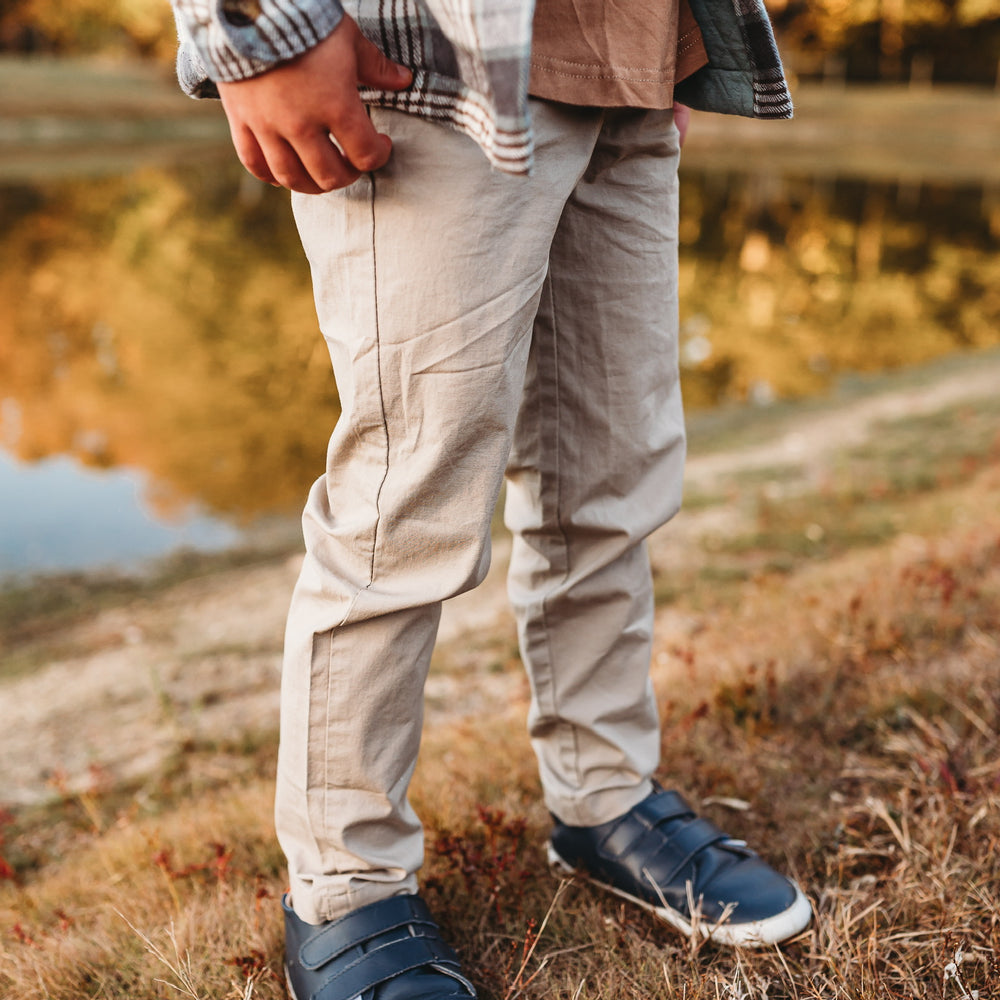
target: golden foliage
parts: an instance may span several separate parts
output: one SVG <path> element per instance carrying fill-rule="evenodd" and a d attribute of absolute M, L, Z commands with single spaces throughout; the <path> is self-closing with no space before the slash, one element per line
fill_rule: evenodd
<path fill-rule="evenodd" d="M 67 451 L 92 464 L 142 466 L 163 486 L 159 506 L 168 508 L 172 499 L 200 498 L 215 509 L 244 515 L 299 505 L 309 481 L 321 472 L 325 443 L 337 415 L 333 382 L 314 316 L 305 265 L 286 219 L 282 196 L 259 200 L 256 188 L 248 186 L 248 200 L 233 199 L 233 185 L 216 183 L 208 172 L 195 181 L 152 170 L 122 181 L 87 181 L 62 185 L 39 198 L 33 207 L 11 223 L 0 261 L 0 396 L 18 403 L 21 431 L 12 448 L 24 460 Z"/>
<path fill-rule="evenodd" d="M 701 406 L 731 399 L 797 397 L 823 390 L 835 373 L 889 369 L 924 361 L 957 349 L 983 347 L 1000 343 L 1000 258 L 991 222 L 997 206 L 983 192 L 904 187 L 880 183 L 783 181 L 784 190 L 762 202 L 752 179 L 731 176 L 726 181 L 689 177 L 683 196 L 688 210 L 681 229 L 682 359 L 687 357 L 686 386 L 688 403 Z"/>
<path fill-rule="evenodd" d="M 163 59 L 169 59 L 174 51 L 176 35 L 169 4 L 164 0 L 76 0 L 53 3 L 48 0 L 22 0 L 0 18 L 0 25 L 8 37 L 16 37 L 18 32 L 30 29 L 32 33 L 45 39 L 47 46 L 61 53 L 97 51 L 154 56 Z"/>

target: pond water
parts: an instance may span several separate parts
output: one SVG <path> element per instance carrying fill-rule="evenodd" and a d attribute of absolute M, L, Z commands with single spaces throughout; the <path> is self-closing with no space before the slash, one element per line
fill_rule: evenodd
<path fill-rule="evenodd" d="M 155 516 L 146 499 L 150 491 L 149 476 L 140 469 L 97 470 L 81 464 L 76 458 L 62 455 L 24 464 L 0 451 L 0 494 L 3 498 L 4 525 L 0 535 L 0 563 L 7 574 L 64 571 L 105 567 L 137 570 L 144 560 L 181 547 L 214 550 L 238 544 L 241 532 L 222 519 L 200 515 L 194 506 L 170 519 Z"/>
<path fill-rule="evenodd" d="M 325 444 L 338 412 L 335 388 L 312 310 L 307 272 L 289 215 L 286 194 L 252 182 L 227 157 L 207 156 L 194 166 L 134 169 L 119 174 L 0 185 L 0 577 L 109 565 L 127 567 L 182 546 L 209 548 L 235 545 L 262 517 L 294 515 L 323 463 Z M 887 369 L 1000 342 L 1000 190 L 990 184 L 876 180 L 691 168 L 683 172 L 681 302 L 685 394 L 691 408 L 747 401 L 755 403 L 824 392 L 841 372 Z"/>

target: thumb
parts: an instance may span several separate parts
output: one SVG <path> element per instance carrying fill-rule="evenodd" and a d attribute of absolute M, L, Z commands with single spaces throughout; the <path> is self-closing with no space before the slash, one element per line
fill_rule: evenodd
<path fill-rule="evenodd" d="M 409 69 L 389 59 L 372 43 L 363 37 L 359 36 L 356 50 L 358 85 L 380 89 L 397 90 L 406 88 L 412 81 L 412 74 Z"/>

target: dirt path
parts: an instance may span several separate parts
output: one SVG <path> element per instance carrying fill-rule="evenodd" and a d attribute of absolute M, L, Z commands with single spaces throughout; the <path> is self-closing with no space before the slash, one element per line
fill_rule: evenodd
<path fill-rule="evenodd" d="M 281 641 L 287 601 L 300 561 L 297 557 L 267 565 L 227 571 L 179 584 L 157 598 L 101 612 L 57 637 L 61 655 L 53 656 L 37 671 L 0 683 L 0 700 L 9 723 L 0 734 L 0 803 L 24 804 L 50 797 L 54 787 L 85 788 L 100 774 L 116 780 L 152 771 L 180 747 L 205 739 L 238 741 L 243 733 L 275 729 Z M 792 464 L 816 476 L 835 450 L 871 439 L 881 421 L 939 410 L 956 403 L 995 396 L 1000 386 L 1000 357 L 994 353 L 956 370 L 930 375 L 921 384 L 890 388 L 807 415 L 790 415 L 769 439 L 758 445 L 690 457 L 688 485 L 709 492 L 735 472 Z M 503 579 L 509 544 L 501 538 L 495 546 L 493 568 L 482 587 L 447 604 L 439 638 L 445 649 L 471 647 L 498 630 L 511 630 Z M 476 669 L 433 674 L 427 691 L 431 712 L 454 715 L 475 712 L 482 703 L 513 697 L 524 683 L 518 674 L 490 671 L 484 656 Z M 650 541 L 654 560 L 665 566 L 688 560 L 706 531 L 739 530 L 739 513 L 728 504 L 682 514 Z"/>

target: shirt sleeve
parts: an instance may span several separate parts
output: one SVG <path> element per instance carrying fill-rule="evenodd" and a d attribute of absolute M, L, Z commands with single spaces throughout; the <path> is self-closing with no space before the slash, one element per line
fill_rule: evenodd
<path fill-rule="evenodd" d="M 335 29 L 344 15 L 339 0 L 172 0 L 180 41 L 177 67 L 181 85 L 190 95 L 202 97 L 217 96 L 213 82 L 232 82 L 259 75 L 278 63 L 292 59 L 314 47 Z"/>

